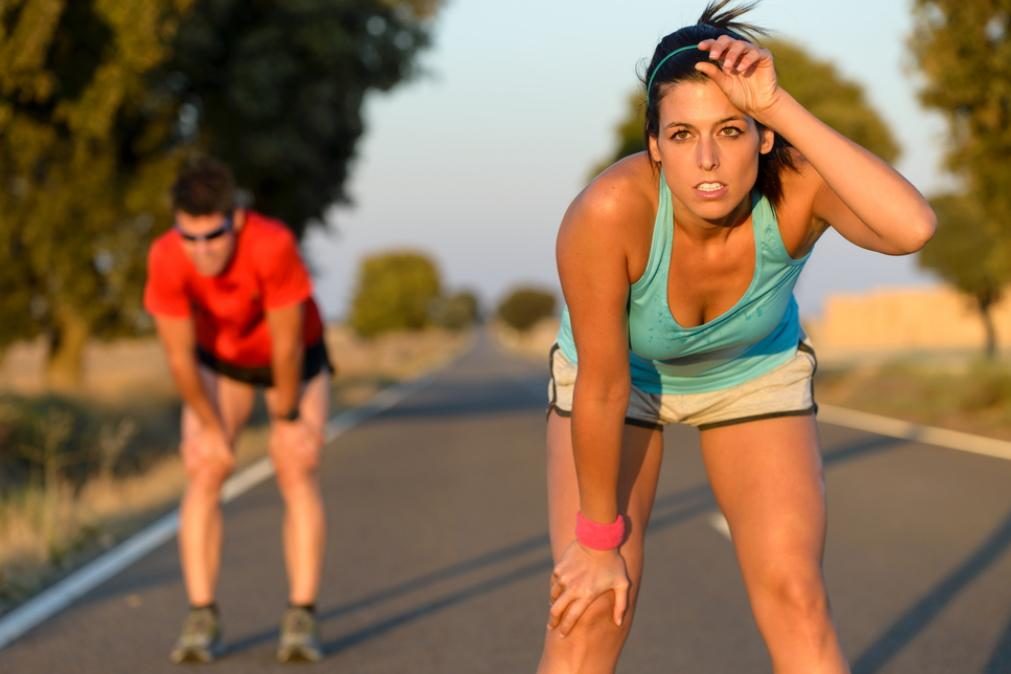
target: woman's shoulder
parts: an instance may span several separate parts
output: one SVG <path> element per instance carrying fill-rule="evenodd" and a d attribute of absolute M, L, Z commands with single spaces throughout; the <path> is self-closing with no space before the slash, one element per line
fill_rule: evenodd
<path fill-rule="evenodd" d="M 632 224 L 644 219 L 651 223 L 656 211 L 659 173 L 652 165 L 646 153 L 640 152 L 619 160 L 597 175 L 572 202 L 566 214 L 565 223 L 597 229 L 615 227 L 626 229 Z"/>

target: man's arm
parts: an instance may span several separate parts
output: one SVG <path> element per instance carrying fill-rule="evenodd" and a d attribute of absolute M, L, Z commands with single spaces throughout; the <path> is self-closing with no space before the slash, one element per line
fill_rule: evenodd
<path fill-rule="evenodd" d="M 298 409 L 303 356 L 303 323 L 304 301 L 266 312 L 271 339 L 272 365 L 275 393 L 275 409 L 271 410 L 271 414 L 276 417 L 285 417 Z"/>
<path fill-rule="evenodd" d="M 184 404 L 194 411 L 205 429 L 225 432 L 224 426 L 217 410 L 207 395 L 201 383 L 195 352 L 195 332 L 192 319 L 187 317 L 154 316 L 159 337 L 165 350 L 170 370 Z"/>

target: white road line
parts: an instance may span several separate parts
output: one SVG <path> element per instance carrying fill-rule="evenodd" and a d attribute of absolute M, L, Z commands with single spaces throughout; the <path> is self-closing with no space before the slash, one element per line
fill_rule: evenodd
<path fill-rule="evenodd" d="M 945 448 L 1008 460 L 1011 460 L 1011 442 L 988 438 L 967 433 L 932 427 L 849 409 L 820 404 L 818 416 L 820 421 L 886 436 L 920 442 Z"/>
<path fill-rule="evenodd" d="M 0 649 L 4 648 L 26 632 L 65 608 L 79 597 L 111 578 L 176 535 L 178 527 L 178 510 L 164 516 L 0 619 Z M 328 443 L 369 418 L 396 405 L 407 396 L 428 384 L 432 378 L 432 374 L 383 390 L 362 406 L 344 411 L 328 421 L 326 439 Z M 266 456 L 247 467 L 229 479 L 222 488 L 222 502 L 227 503 L 273 475 L 274 467 Z"/>

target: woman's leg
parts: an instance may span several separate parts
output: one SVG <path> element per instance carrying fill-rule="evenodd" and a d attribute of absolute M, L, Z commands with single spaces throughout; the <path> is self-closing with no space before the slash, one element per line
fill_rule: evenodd
<path fill-rule="evenodd" d="M 618 510 L 627 515 L 630 524 L 628 537 L 621 549 L 631 583 L 628 611 L 620 629 L 613 621 L 613 594 L 604 595 L 590 605 L 568 636 L 562 638 L 558 630 L 547 630 L 538 674 L 609 674 L 613 672 L 631 624 L 643 568 L 643 551 L 644 533 L 653 504 L 662 456 L 662 433 L 658 430 L 626 425 L 624 430 L 618 494 Z M 553 412 L 549 415 L 547 429 L 547 464 L 550 537 L 553 555 L 556 560 L 575 538 L 575 518 L 579 507 L 578 490 L 572 449 L 570 420 Z M 546 607 L 550 604 L 548 587 L 546 583 L 544 598 Z"/>
<path fill-rule="evenodd" d="M 738 559 L 756 622 L 770 653 L 776 674 L 837 674 L 849 672 L 833 623 L 821 568 L 826 526 L 826 513 L 821 460 L 814 416 L 774 418 L 716 428 L 700 432 L 703 456 L 715 497 L 729 524 Z"/>
<path fill-rule="evenodd" d="M 187 484 L 180 509 L 179 543 L 181 564 L 190 605 L 204 605 L 214 601 L 219 566 L 222 535 L 221 512 L 219 502 L 221 486 L 230 473 L 234 464 L 208 458 L 207 454 L 201 446 L 203 427 L 197 415 L 184 405 L 182 416 L 182 437 L 181 450 L 187 470 Z M 220 376 L 205 368 L 200 368 L 201 379 L 206 393 L 219 412 L 229 441 L 234 445 L 235 438 L 248 418 L 253 406 L 255 391 L 251 386 Z"/>

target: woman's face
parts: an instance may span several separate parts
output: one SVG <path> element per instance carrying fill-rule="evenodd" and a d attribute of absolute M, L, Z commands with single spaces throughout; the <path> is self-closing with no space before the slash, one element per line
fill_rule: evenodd
<path fill-rule="evenodd" d="M 760 132 L 754 121 L 734 106 L 716 84 L 709 80 L 701 81 L 688 80 L 669 86 L 660 100 L 658 136 L 649 140 L 651 158 L 661 163 L 666 181 L 678 202 L 702 219 L 717 222 L 729 216 L 749 196 L 757 178 L 759 153 L 767 153 L 772 149 L 774 134 L 765 128 Z"/>

